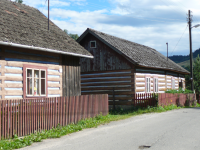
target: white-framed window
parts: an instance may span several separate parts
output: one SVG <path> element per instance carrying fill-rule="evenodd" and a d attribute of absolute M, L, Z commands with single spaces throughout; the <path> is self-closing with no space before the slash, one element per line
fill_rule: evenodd
<path fill-rule="evenodd" d="M 157 93 L 158 91 L 158 78 L 156 76 L 154 79 L 154 93 Z"/>
<path fill-rule="evenodd" d="M 151 78 L 150 77 L 146 77 L 146 93 L 150 93 L 151 91 Z"/>
<path fill-rule="evenodd" d="M 171 88 L 174 89 L 175 89 L 175 80 L 172 76 L 171 83 Z"/>
<path fill-rule="evenodd" d="M 26 96 L 46 96 L 46 70 L 44 69 L 40 69 L 26 68 Z"/>
<path fill-rule="evenodd" d="M 96 41 L 90 41 L 90 48 L 96 48 Z"/>

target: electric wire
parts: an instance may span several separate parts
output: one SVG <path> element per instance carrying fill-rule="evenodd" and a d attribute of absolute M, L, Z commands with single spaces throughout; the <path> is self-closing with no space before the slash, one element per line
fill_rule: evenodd
<path fill-rule="evenodd" d="M 176 45 L 171 53 L 171 56 L 172 54 L 180 41 L 182 38 L 185 32 L 188 27 L 188 25 L 187 25 L 183 33 L 178 41 Z"/>

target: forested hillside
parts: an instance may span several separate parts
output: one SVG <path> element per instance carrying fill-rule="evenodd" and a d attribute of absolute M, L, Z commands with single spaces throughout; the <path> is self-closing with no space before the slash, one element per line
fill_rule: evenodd
<path fill-rule="evenodd" d="M 178 55 L 172 55 L 174 56 L 169 56 L 170 59 L 177 63 L 180 63 L 185 61 L 190 60 L 190 55 L 184 55 L 186 56 Z M 199 55 L 197 54 L 200 54 L 200 48 L 198 49 L 197 50 L 193 52 L 193 58 L 195 58 Z"/>

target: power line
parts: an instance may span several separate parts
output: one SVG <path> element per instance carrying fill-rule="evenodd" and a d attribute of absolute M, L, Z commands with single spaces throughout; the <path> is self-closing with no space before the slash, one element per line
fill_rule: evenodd
<path fill-rule="evenodd" d="M 184 34 L 188 26 L 189 25 L 187 25 L 183 33 L 178 41 L 176 45 L 171 53 L 172 56 L 172 54 L 180 41 L 182 38 L 182 37 Z"/>

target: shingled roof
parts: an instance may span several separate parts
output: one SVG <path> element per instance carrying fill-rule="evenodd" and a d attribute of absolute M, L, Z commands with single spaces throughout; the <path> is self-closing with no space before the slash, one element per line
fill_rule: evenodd
<path fill-rule="evenodd" d="M 77 41 L 80 42 L 86 35 L 90 33 L 91 34 L 103 42 L 114 50 L 121 54 L 130 61 L 135 64 L 142 67 L 154 68 L 159 69 L 170 70 L 183 73 L 185 74 L 189 74 L 189 72 L 171 60 L 166 58 L 166 57 L 154 49 L 149 47 L 123 39 L 110 35 L 88 28 L 79 38 Z"/>
<path fill-rule="evenodd" d="M 85 57 L 94 57 L 90 53 L 81 46 L 73 39 L 70 37 L 62 30 L 52 22 L 50 20 L 50 29 L 48 32 L 48 19 L 38 10 L 32 7 L 26 6 L 26 5 L 6 0 L 0 0 L 0 45 L 10 44 L 10 46 L 17 45 L 18 47 L 23 46 L 31 46 L 32 49 L 39 50 L 43 50 L 47 49 L 53 52 L 71 55 Z"/>

